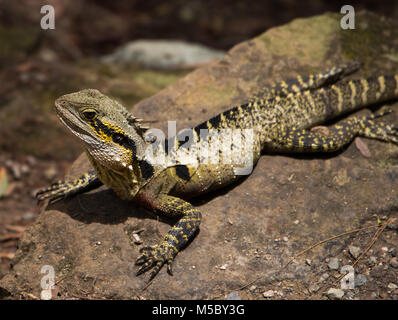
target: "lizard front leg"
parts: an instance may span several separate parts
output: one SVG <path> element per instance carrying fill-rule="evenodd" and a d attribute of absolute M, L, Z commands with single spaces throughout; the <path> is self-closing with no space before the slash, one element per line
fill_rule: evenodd
<path fill-rule="evenodd" d="M 181 217 L 177 223 L 169 231 L 160 243 L 154 246 L 148 246 L 144 247 L 139 251 L 143 253 L 137 260 L 135 264 L 141 266 L 136 274 L 137 276 L 153 268 L 148 281 L 153 279 L 166 262 L 168 266 L 168 271 L 171 275 L 171 263 L 177 254 L 187 243 L 194 235 L 200 224 L 201 219 L 201 215 L 200 211 L 189 203 L 179 198 L 162 194 L 151 200 L 146 199 L 147 205 L 152 209 L 168 217 Z"/>
<path fill-rule="evenodd" d="M 41 201 L 46 199 L 50 199 L 51 204 L 52 203 L 64 198 L 96 188 L 102 185 L 102 182 L 99 180 L 95 171 L 89 171 L 84 174 L 78 178 L 71 181 L 60 181 L 53 183 L 50 187 L 39 190 L 36 194 L 37 201 Z"/>

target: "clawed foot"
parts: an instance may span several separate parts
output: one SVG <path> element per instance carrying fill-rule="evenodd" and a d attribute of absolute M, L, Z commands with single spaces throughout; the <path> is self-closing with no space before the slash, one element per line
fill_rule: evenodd
<path fill-rule="evenodd" d="M 172 275 L 172 271 L 171 264 L 175 257 L 177 252 L 176 248 L 167 242 L 163 242 L 158 245 L 152 246 L 146 246 L 140 249 L 140 253 L 144 253 L 136 260 L 136 265 L 141 265 L 140 269 L 136 273 L 137 276 L 144 273 L 149 270 L 153 268 L 148 281 L 151 281 L 157 274 L 165 263 L 167 263 L 167 270 L 170 275 Z"/>
<path fill-rule="evenodd" d="M 361 134 L 362 136 L 379 140 L 386 142 L 391 142 L 398 145 L 398 127 L 383 122 L 373 121 L 373 120 L 384 116 L 393 112 L 391 109 L 384 109 L 380 111 L 364 118 L 364 125 Z"/>
<path fill-rule="evenodd" d="M 55 202 L 65 197 L 67 193 L 69 187 L 66 183 L 62 181 L 59 181 L 54 183 L 49 187 L 38 191 L 35 196 L 38 201 L 42 201 L 48 199 L 50 199 L 50 203 Z"/>

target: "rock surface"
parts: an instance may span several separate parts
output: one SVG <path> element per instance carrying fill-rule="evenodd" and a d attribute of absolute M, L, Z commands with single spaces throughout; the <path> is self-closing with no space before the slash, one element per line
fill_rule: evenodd
<path fill-rule="evenodd" d="M 145 210 L 117 198 L 112 191 L 102 188 L 53 205 L 44 210 L 35 223 L 22 237 L 10 273 L 0 280 L 0 297 L 25 298 L 40 297 L 43 265 L 53 266 L 55 273 L 54 298 L 197 299 L 224 297 L 257 279 L 256 286 L 263 292 L 282 282 L 290 285 L 287 297 L 304 297 L 307 291 L 303 285 L 318 281 L 320 275 L 313 268 L 331 257 L 335 257 L 351 244 L 349 237 L 339 238 L 316 248 L 282 269 L 294 254 L 325 238 L 375 222 L 374 214 L 395 216 L 398 196 L 395 190 L 398 174 L 396 158 L 398 147 L 364 139 L 373 155 L 369 158 L 364 158 L 352 143 L 345 151 L 332 155 L 293 156 L 263 155 L 252 175 L 240 183 L 220 192 L 195 200 L 203 215 L 200 231 L 192 243 L 177 256 L 173 267 L 174 277 L 169 276 L 164 267 L 150 286 L 144 290 L 146 276 L 135 277 L 135 262 L 140 246 L 134 243 L 134 232 L 143 229 L 139 234 L 145 245 L 158 242 L 173 222 L 158 220 L 156 216 Z M 272 29 L 254 39 L 234 47 L 221 61 L 194 71 L 177 83 L 136 105 L 133 112 L 136 117 L 159 121 L 153 125 L 166 131 L 167 120 L 177 120 L 178 130 L 197 124 L 235 104 L 242 103 L 261 87 L 274 81 L 327 68 L 345 60 L 356 59 L 364 64 L 363 70 L 352 77 L 365 76 L 375 73 L 397 71 L 398 24 L 368 13 L 357 13 L 355 30 L 340 30 L 339 14 L 327 14 L 307 19 L 297 19 L 287 25 Z M 89 168 L 87 160 L 83 154 L 72 167 L 69 177 L 77 176 Z M 242 299 L 262 298 L 247 290 L 238 292 Z M 391 114 L 386 119 L 398 123 L 397 114 Z M 311 258 L 311 267 L 305 263 L 305 258 Z M 327 290 L 319 290 L 320 297 Z M 280 240 L 288 236 L 289 242 Z"/>

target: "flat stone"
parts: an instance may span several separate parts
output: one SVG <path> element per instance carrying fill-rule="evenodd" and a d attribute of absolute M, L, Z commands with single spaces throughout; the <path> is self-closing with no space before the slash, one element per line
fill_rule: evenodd
<path fill-rule="evenodd" d="M 327 292 L 327 296 L 332 299 L 341 299 L 344 295 L 345 294 L 343 290 L 334 288 L 330 288 Z"/>
<path fill-rule="evenodd" d="M 359 247 L 353 246 L 349 246 L 349 252 L 353 258 L 354 257 L 356 260 L 360 255 L 361 253 L 361 249 Z"/>
<path fill-rule="evenodd" d="M 339 262 L 337 258 L 331 258 L 328 264 L 328 268 L 331 270 L 338 270 L 339 268 Z"/>

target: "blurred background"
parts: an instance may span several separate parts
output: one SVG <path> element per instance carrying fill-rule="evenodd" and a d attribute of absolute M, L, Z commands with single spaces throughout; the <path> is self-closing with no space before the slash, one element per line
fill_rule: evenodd
<path fill-rule="evenodd" d="M 398 19 L 398 3 L 394 1 L 376 1 L 366 0 L 349 2 L 321 0 L 295 1 L 291 0 L 251 1 L 214 0 L 210 1 L 170 0 L 166 1 L 148 0 L 46 0 L 0 0 L 0 278 L 8 271 L 10 259 L 14 256 L 17 242 L 23 232 L 35 219 L 40 209 L 33 196 L 37 189 L 63 177 L 74 159 L 82 152 L 78 141 L 61 126 L 52 110 L 54 100 L 60 95 L 87 88 L 96 88 L 121 100 L 130 109 L 140 100 L 152 95 L 199 66 L 221 57 L 236 44 L 256 36 L 272 27 L 286 23 L 298 17 L 308 17 L 329 11 L 338 13 L 343 5 L 350 4 L 358 11 L 366 9 L 394 19 Z M 51 4 L 55 10 L 55 30 L 44 30 L 40 29 L 41 6 Z"/>

